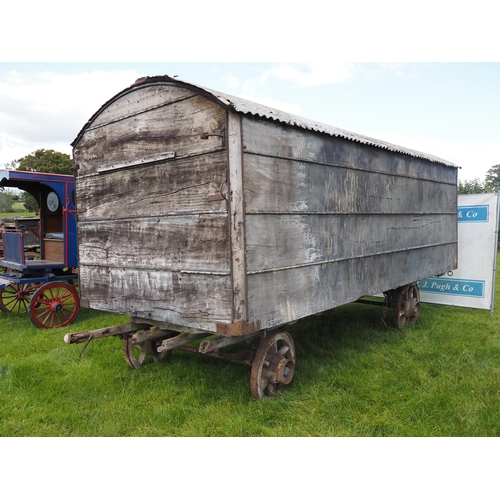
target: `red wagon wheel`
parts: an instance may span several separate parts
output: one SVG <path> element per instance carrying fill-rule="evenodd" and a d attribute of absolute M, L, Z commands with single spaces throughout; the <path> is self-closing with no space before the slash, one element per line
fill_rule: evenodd
<path fill-rule="evenodd" d="M 62 282 L 54 282 L 43 285 L 35 292 L 30 301 L 29 306 L 29 311 L 30 317 L 35 326 L 39 328 L 54 328 L 66 326 L 73 322 L 78 314 L 79 310 L 79 298 L 75 288 L 70 284 Z"/>
<path fill-rule="evenodd" d="M 27 312 L 32 293 L 40 287 L 40 284 L 22 283 L 13 283 L 0 290 L 0 309 L 7 313 L 23 313 Z"/>
<path fill-rule="evenodd" d="M 294 375 L 296 354 L 294 342 L 290 335 L 286 332 L 281 331 L 271 334 L 262 341 L 258 348 L 252 363 L 251 377 L 250 382 L 252 395 L 255 399 L 260 400 L 274 397 L 280 393 L 291 381 Z"/>

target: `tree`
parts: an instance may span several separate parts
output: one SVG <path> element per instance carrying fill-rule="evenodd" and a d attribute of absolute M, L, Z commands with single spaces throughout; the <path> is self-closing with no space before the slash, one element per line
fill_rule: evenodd
<path fill-rule="evenodd" d="M 12 193 L 7 192 L 4 192 L 0 193 L 0 212 L 12 212 L 13 197 Z"/>
<path fill-rule="evenodd" d="M 458 195 L 469 194 L 475 194 L 488 192 L 486 190 L 485 181 L 480 180 L 479 178 L 476 178 L 472 180 L 467 180 L 463 181 L 459 180 L 458 187 Z"/>
<path fill-rule="evenodd" d="M 8 168 L 10 168 L 22 171 L 41 172 L 59 174 L 66 174 L 73 175 L 73 162 L 68 154 L 63 153 L 52 150 L 39 149 L 25 156 L 8 164 Z"/>
<path fill-rule="evenodd" d="M 39 210 L 39 206 L 37 200 L 30 194 L 28 192 L 22 191 L 20 194 L 20 199 L 23 203 L 25 207 L 28 212 L 36 212 Z"/>
<path fill-rule="evenodd" d="M 487 188 L 489 192 L 495 192 L 500 191 L 500 164 L 499 164 L 492 167 L 487 171 L 485 179 L 486 184 L 486 188 Z"/>

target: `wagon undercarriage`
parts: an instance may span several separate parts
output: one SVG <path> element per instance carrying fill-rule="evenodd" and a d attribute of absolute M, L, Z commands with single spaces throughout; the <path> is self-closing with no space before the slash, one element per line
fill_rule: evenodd
<path fill-rule="evenodd" d="M 296 357 L 295 344 L 289 333 L 285 331 L 284 325 L 271 330 L 257 331 L 241 336 L 222 336 L 193 328 L 179 327 L 168 323 L 132 317 L 128 323 L 85 332 L 68 334 L 63 338 L 67 344 L 85 343 L 80 356 L 90 341 L 113 336 L 120 337 L 123 341 L 124 356 L 127 363 L 131 368 L 139 368 L 150 362 L 158 363 L 168 359 L 174 350 L 199 354 L 251 367 L 250 382 L 252 396 L 258 400 L 275 397 L 292 381 L 295 371 Z M 420 304 L 418 286 L 414 283 L 384 293 L 384 302 L 362 300 L 358 302 L 392 308 L 395 327 L 400 328 L 408 322 L 415 323 L 420 313 Z M 237 353 L 221 351 L 223 349 L 237 344 L 245 344 L 245 350 Z"/>
<path fill-rule="evenodd" d="M 131 368 L 139 368 L 151 361 L 158 363 L 168 359 L 174 349 L 208 356 L 244 365 L 251 366 L 251 391 L 255 399 L 263 399 L 277 395 L 292 381 L 295 367 L 295 347 L 291 336 L 281 328 L 271 332 L 257 332 L 237 337 L 214 336 L 212 332 L 205 332 L 188 328 L 181 332 L 174 329 L 174 325 L 153 321 L 148 322 L 141 318 L 131 318 L 130 323 L 80 333 L 68 334 L 63 339 L 69 344 L 86 342 L 81 354 L 91 340 L 113 336 L 118 336 L 123 340 L 124 356 L 127 363 Z M 246 343 L 246 350 L 241 353 L 227 353 L 219 350 L 239 343 Z"/>

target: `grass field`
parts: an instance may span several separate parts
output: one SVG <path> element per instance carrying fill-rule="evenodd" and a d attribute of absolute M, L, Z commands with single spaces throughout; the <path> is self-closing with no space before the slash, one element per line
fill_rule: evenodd
<path fill-rule="evenodd" d="M 17 217 L 32 217 L 36 214 L 33 212 L 21 212 L 15 211 L 17 212 L 4 212 L 0 213 L 0 218 Z"/>
<path fill-rule="evenodd" d="M 380 307 L 351 304 L 299 322 L 289 328 L 297 348 L 297 370 L 290 387 L 275 400 L 256 401 L 251 397 L 248 367 L 176 351 L 167 362 L 133 370 L 126 364 L 118 337 L 92 341 L 81 355 L 84 344 L 68 345 L 63 342 L 63 335 L 127 322 L 125 317 L 83 309 L 74 324 L 60 330 L 37 330 L 25 314 L 0 315 L 0 460 L 7 497 L 31 499 L 46 491 L 55 499 L 84 499 L 94 496 L 127 499 L 149 494 L 152 485 L 155 495 L 177 494 L 182 498 L 215 495 L 220 499 L 253 499 L 258 491 L 270 498 L 284 495 L 299 499 L 333 497 L 344 500 L 372 498 L 391 500 L 497 498 L 497 440 L 493 439 L 229 439 L 208 440 L 171 438 L 180 437 L 368 437 L 459 436 L 489 437 L 500 436 L 500 341 L 498 313 L 425 304 L 418 324 L 399 330 L 385 326 Z M 22 437 L 171 437 L 167 439 L 18 439 Z M 497 276 L 496 298 L 500 296 Z"/>
<path fill-rule="evenodd" d="M 27 314 L 0 314 L 0 436 L 398 436 L 500 436 L 500 341 L 498 313 L 493 316 L 487 311 L 423 304 L 419 323 L 400 330 L 384 326 L 381 307 L 351 304 L 299 322 L 288 329 L 296 344 L 297 366 L 294 379 L 288 389 L 276 400 L 256 401 L 251 397 L 249 382 L 250 368 L 175 350 L 168 361 L 133 370 L 124 361 L 121 339 L 111 338 L 92 341 L 80 357 L 83 344 L 68 345 L 63 342 L 64 333 L 88 330 L 127 322 L 124 317 L 83 309 L 74 324 L 62 329 L 40 331 L 32 325 Z"/>

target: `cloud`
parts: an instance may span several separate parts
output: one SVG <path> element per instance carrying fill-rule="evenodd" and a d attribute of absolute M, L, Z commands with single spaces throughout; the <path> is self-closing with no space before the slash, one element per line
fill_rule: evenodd
<path fill-rule="evenodd" d="M 314 86 L 334 84 L 349 80 L 354 77 L 355 66 L 353 63 L 333 62 L 311 62 L 313 63 L 293 64 L 285 63 L 275 67 L 271 71 L 272 75 L 281 80 L 290 80 L 302 86 Z"/>
<path fill-rule="evenodd" d="M 248 96 L 244 94 L 239 94 L 239 97 L 273 108 L 290 113 L 296 115 L 301 115 L 301 106 L 296 104 L 284 101 L 280 101 L 260 96 Z"/>
<path fill-rule="evenodd" d="M 451 140 L 443 140 L 437 137 L 425 137 L 409 134 L 394 133 L 385 135 L 384 140 L 393 144 L 402 146 L 435 156 L 453 163 L 459 167 L 458 176 L 459 180 L 471 180 L 475 178 L 484 178 L 488 170 L 497 163 L 500 153 L 500 146 L 495 142 L 483 142 L 479 149 L 477 143 L 463 142 Z"/>
<path fill-rule="evenodd" d="M 300 115 L 301 111 L 301 106 L 296 104 L 285 101 L 272 98 L 266 95 L 273 86 L 266 86 L 272 76 L 272 71 L 263 66 L 264 69 L 260 69 L 255 76 L 243 80 L 231 74 L 225 74 L 222 79 L 227 89 L 227 92 L 247 100 L 294 114 Z"/>
<path fill-rule="evenodd" d="M 444 64 L 442 63 L 418 63 L 396 62 L 383 62 L 379 63 L 367 63 L 356 65 L 356 72 L 359 77 L 369 81 L 374 81 L 387 75 L 401 79 L 408 80 L 414 80 L 418 78 L 423 68 L 435 67 Z"/>
<path fill-rule="evenodd" d="M 223 80 L 229 92 L 240 97 L 294 114 L 301 115 L 301 105 L 269 97 L 267 93 L 272 92 L 276 93 L 276 88 L 283 89 L 283 81 L 289 81 L 293 85 L 308 87 L 335 84 L 354 78 L 355 65 L 350 63 L 338 63 L 312 62 L 310 63 L 272 63 L 261 66 L 256 74 L 250 78 L 244 79 L 238 78 L 230 74 L 224 76 Z M 276 82 L 280 87 L 275 87 Z"/>
<path fill-rule="evenodd" d="M 71 149 L 69 145 L 92 114 L 114 95 L 132 84 L 139 75 L 133 71 L 105 71 L 83 72 L 72 74 L 62 74 L 44 71 L 31 73 L 23 73 L 11 70 L 0 73 L 0 164 L 13 161 L 40 148 L 51 149 L 69 153 Z"/>

